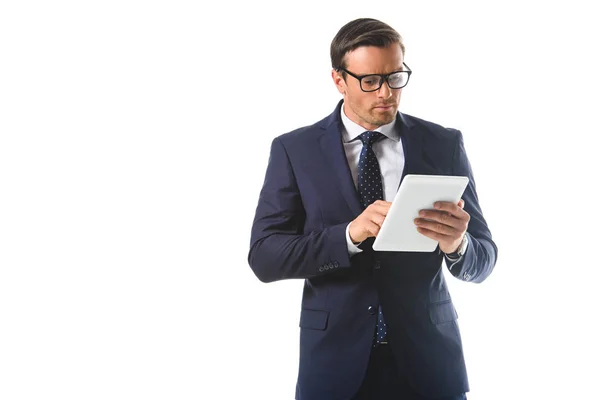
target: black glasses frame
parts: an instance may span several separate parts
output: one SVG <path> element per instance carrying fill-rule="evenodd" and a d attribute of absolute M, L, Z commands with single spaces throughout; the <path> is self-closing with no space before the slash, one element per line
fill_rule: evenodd
<path fill-rule="evenodd" d="M 357 75 L 353 73 L 342 67 L 335 68 L 337 72 L 341 71 L 340 70 L 345 72 L 359 81 L 359 86 L 363 92 L 372 92 L 376 91 L 380 89 L 385 81 L 390 89 L 400 89 L 404 87 L 408 84 L 412 71 L 403 61 L 403 66 L 408 70 L 396 71 L 392 72 L 388 74 L 375 74 Z M 406 82 L 403 86 L 395 88 L 391 87 L 391 86 L 388 80 L 390 76 L 399 72 L 403 72 L 408 74 Z M 376 89 L 370 90 L 364 90 L 362 86 L 362 79 L 374 76 L 380 77 L 380 85 Z"/>

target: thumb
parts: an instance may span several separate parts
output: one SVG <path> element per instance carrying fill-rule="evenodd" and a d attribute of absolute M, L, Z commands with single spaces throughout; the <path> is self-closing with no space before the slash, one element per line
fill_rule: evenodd
<path fill-rule="evenodd" d="M 458 205 L 461 209 L 465 207 L 464 206 L 465 203 L 463 199 L 460 199 L 458 203 Z"/>

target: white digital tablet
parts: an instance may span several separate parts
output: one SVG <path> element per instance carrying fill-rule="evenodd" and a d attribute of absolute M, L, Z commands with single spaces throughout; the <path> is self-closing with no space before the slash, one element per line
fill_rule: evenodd
<path fill-rule="evenodd" d="M 438 201 L 446 201 L 458 204 L 469 181 L 468 177 L 462 176 L 422 175 L 406 174 L 393 200 L 387 215 L 375 240 L 372 247 L 377 251 L 431 252 L 435 250 L 438 244 L 436 240 L 427 237 L 418 232 L 414 220 L 418 215 L 419 211 L 425 209 L 434 209 L 434 203 Z"/>

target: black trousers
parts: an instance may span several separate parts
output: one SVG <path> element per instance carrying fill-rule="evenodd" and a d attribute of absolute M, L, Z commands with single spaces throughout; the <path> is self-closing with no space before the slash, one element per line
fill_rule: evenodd
<path fill-rule="evenodd" d="M 381 345 L 373 348 L 371 354 L 365 377 L 358 391 L 352 400 L 433 400 L 422 396 L 414 392 L 399 376 L 391 350 L 388 345 Z M 466 394 L 461 394 L 457 396 L 447 397 L 438 400 L 466 400 Z"/>

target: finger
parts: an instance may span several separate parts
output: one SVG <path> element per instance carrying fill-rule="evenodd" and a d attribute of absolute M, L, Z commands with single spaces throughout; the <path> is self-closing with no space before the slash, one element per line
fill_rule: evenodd
<path fill-rule="evenodd" d="M 381 200 L 377 200 L 371 204 L 382 205 L 384 205 L 388 207 L 393 203 L 387 201 Z"/>
<path fill-rule="evenodd" d="M 379 226 L 377 227 L 381 227 L 384 221 L 386 216 L 384 215 L 378 214 L 374 214 L 373 217 L 372 222 L 373 222 Z"/>
<path fill-rule="evenodd" d="M 390 202 L 377 201 L 377 202 L 372 203 L 368 208 L 369 211 L 377 214 L 385 216 L 388 214 L 391 204 Z"/>
<path fill-rule="evenodd" d="M 439 222 L 432 221 L 428 221 L 421 219 L 416 219 L 415 223 L 418 227 L 423 228 L 436 233 L 449 236 L 454 236 L 459 237 L 461 233 L 460 231 L 452 226 L 447 225 Z"/>
<path fill-rule="evenodd" d="M 378 200 L 371 204 L 372 207 L 377 209 L 383 211 L 387 212 L 391 206 L 392 203 L 381 200 Z"/>
<path fill-rule="evenodd" d="M 367 222 L 375 224 L 379 227 L 382 225 L 387 215 L 377 212 L 377 210 L 372 210 L 371 212 L 365 213 L 364 219 L 366 223 Z"/>
<path fill-rule="evenodd" d="M 466 229 L 467 223 L 465 220 L 456 217 L 445 211 L 429 210 L 422 210 L 419 214 L 419 218 L 415 219 L 415 222 L 422 222 L 431 221 L 443 224 L 458 230 Z"/>
<path fill-rule="evenodd" d="M 439 242 L 441 240 L 447 240 L 451 238 L 447 235 L 444 235 L 440 233 L 439 233 L 420 226 L 418 228 L 417 226 L 417 231 L 421 234 L 435 240 Z"/>
<path fill-rule="evenodd" d="M 463 199 L 460 199 L 458 205 L 461 209 L 465 209 L 464 208 L 465 203 Z"/>
<path fill-rule="evenodd" d="M 365 221 L 365 229 L 369 234 L 369 236 L 377 236 L 380 230 L 380 225 L 379 225 L 372 221 Z"/>
<path fill-rule="evenodd" d="M 465 219 L 465 215 L 468 215 L 465 211 L 456 204 L 449 202 L 436 202 L 434 205 L 435 209 L 441 211 L 445 211 L 456 217 L 460 219 Z"/>
<path fill-rule="evenodd" d="M 424 235 L 425 236 L 435 240 L 442 243 L 447 242 L 449 242 L 455 240 L 453 237 L 436 232 L 423 227 L 417 227 L 418 232 Z"/>

